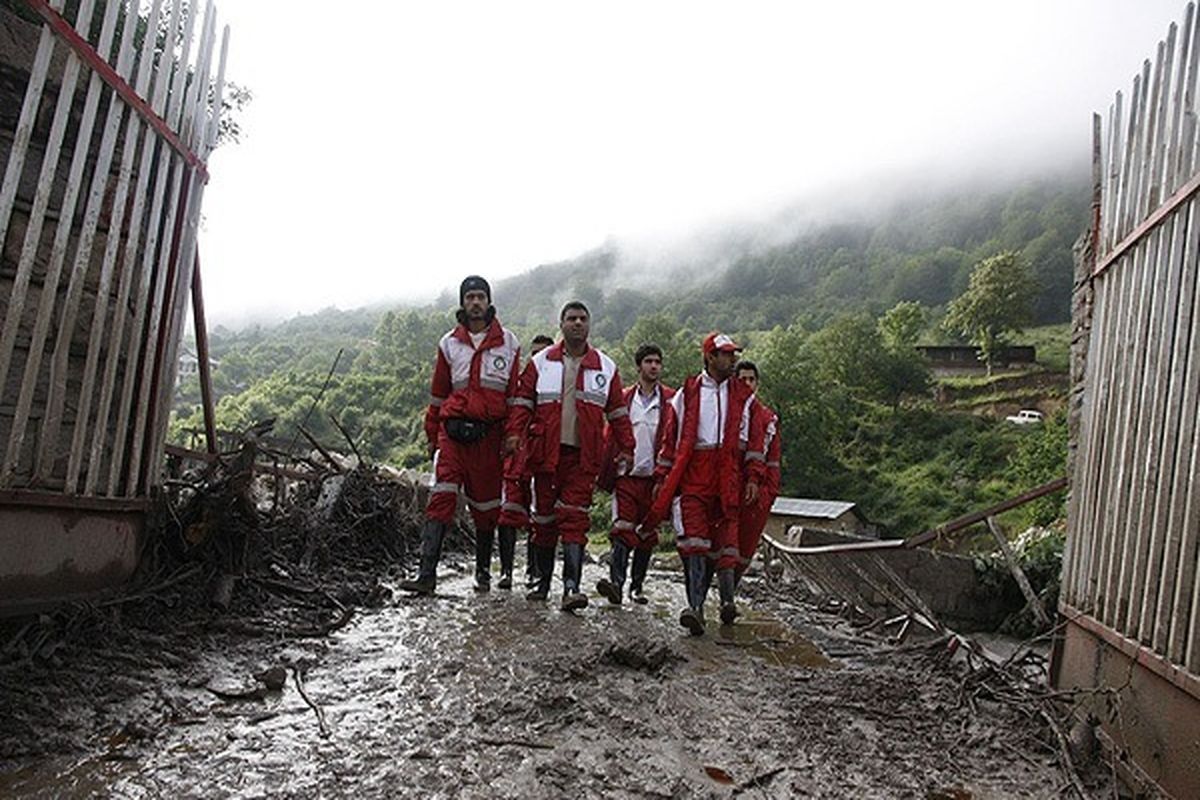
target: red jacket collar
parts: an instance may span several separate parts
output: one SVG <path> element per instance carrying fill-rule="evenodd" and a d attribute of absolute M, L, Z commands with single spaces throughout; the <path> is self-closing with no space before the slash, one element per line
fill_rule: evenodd
<path fill-rule="evenodd" d="M 503 329 L 498 318 L 494 316 L 489 325 L 485 330 L 485 336 L 478 349 L 483 350 L 493 347 L 503 342 Z M 472 344 L 470 332 L 464 324 L 458 324 L 453 331 L 454 337 L 466 344 Z"/>
<path fill-rule="evenodd" d="M 588 344 L 587 349 L 580 362 L 580 368 L 593 369 L 598 369 L 600 365 L 599 351 Z M 545 350 L 545 356 L 547 360 L 562 362 L 565 348 L 565 343 L 561 340 Z"/>

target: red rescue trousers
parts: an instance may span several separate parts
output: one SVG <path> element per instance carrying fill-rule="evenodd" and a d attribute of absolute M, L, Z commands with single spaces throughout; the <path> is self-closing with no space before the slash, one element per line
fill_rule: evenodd
<path fill-rule="evenodd" d="M 738 526 L 738 538 L 739 560 L 737 570 L 739 575 L 744 572 L 749 565 L 761 541 L 762 534 L 774 499 L 764 490 L 753 504 L 743 505 L 739 513 Z"/>
<path fill-rule="evenodd" d="M 555 547 L 560 536 L 563 542 L 586 545 L 590 521 L 590 509 L 596 475 L 580 469 L 580 448 L 561 445 L 556 472 L 535 472 L 533 484 L 534 503 L 532 513 L 533 544 L 540 547 Z"/>
<path fill-rule="evenodd" d="M 457 442 L 448 436 L 443 426 L 439 431 L 437 449 L 434 459 L 434 482 L 426 508 L 426 515 L 429 519 L 449 524 L 453 522 L 457 506 L 457 495 L 461 488 L 478 532 L 495 530 L 500 511 L 502 462 L 501 457 L 502 424 L 493 422 L 484 438 L 468 444 Z"/>
<path fill-rule="evenodd" d="M 527 476 L 519 476 L 515 477 L 504 475 L 501 498 L 501 508 L 498 525 L 515 528 L 526 528 L 529 524 L 529 507 L 531 495 L 531 478 Z"/>
<path fill-rule="evenodd" d="M 737 509 L 725 510 L 721 500 L 721 478 L 717 469 L 717 450 L 699 450 L 694 453 L 681 482 L 679 500 L 679 530 L 677 534 L 677 548 L 681 556 L 704 555 L 716 562 L 716 569 L 735 568 L 739 559 L 737 524 Z"/>
<path fill-rule="evenodd" d="M 637 526 L 649 512 L 653 496 L 654 478 L 650 476 L 621 476 L 616 479 L 612 497 L 612 526 L 609 537 L 613 541 L 621 540 L 631 549 L 653 550 L 658 544 L 658 529 L 638 531 Z"/>

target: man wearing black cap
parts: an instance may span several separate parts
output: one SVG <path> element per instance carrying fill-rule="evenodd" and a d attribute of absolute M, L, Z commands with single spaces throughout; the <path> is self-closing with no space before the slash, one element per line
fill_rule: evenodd
<path fill-rule="evenodd" d="M 468 276 L 460 286 L 460 308 L 457 312 L 458 325 L 439 340 L 431 390 L 431 400 L 425 417 L 425 430 L 434 463 L 434 482 L 429 497 L 421 540 L 420 573 L 415 580 L 401 581 L 399 588 L 420 594 L 433 594 L 443 539 L 454 518 L 460 489 L 464 495 L 476 528 L 476 591 L 488 591 L 494 535 L 500 511 L 504 423 L 518 382 L 520 349 L 517 336 L 501 326 L 492 307 L 490 285 L 480 276 Z M 511 576 L 514 542 L 501 541 L 502 571 Z"/>

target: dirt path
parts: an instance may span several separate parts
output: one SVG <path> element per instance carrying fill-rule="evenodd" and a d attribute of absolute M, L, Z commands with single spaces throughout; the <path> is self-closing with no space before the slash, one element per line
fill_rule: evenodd
<path fill-rule="evenodd" d="M 194 631 L 181 658 L 177 633 L 161 646 L 88 667 L 86 679 L 68 663 L 33 674 L 0 673 L 0 699 L 17 710 L 0 728 L 0 795 L 7 797 L 168 796 L 479 797 L 875 797 L 970 798 L 1051 796 L 1065 781 L 1027 722 L 1003 707 L 960 708 L 955 674 L 924 650 L 896 651 L 809 607 L 763 599 L 736 627 L 689 639 L 675 622 L 683 591 L 673 574 L 652 573 L 649 606 L 610 608 L 593 595 L 591 608 L 575 617 L 504 591 L 474 596 L 466 576 L 444 580 L 435 599 L 397 599 L 356 616 L 351 624 L 326 638 L 284 641 Z M 272 665 L 287 668 L 284 689 L 264 692 L 251 676 Z M 58 727 L 36 726 L 38 696 L 59 706 L 44 709 Z M 131 686 L 118 704 L 100 689 L 124 681 Z M 59 743 L 26 741 L 55 730 L 65 738 Z M 584 583 L 593 586 L 601 568 L 588 565 Z"/>

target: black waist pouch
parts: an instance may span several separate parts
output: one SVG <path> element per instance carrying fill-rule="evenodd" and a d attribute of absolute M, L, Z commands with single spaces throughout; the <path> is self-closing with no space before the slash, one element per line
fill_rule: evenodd
<path fill-rule="evenodd" d="M 467 444 L 477 442 L 488 433 L 489 423 L 483 421 L 464 418 L 450 418 L 445 421 L 445 429 L 449 437 L 456 442 Z"/>

